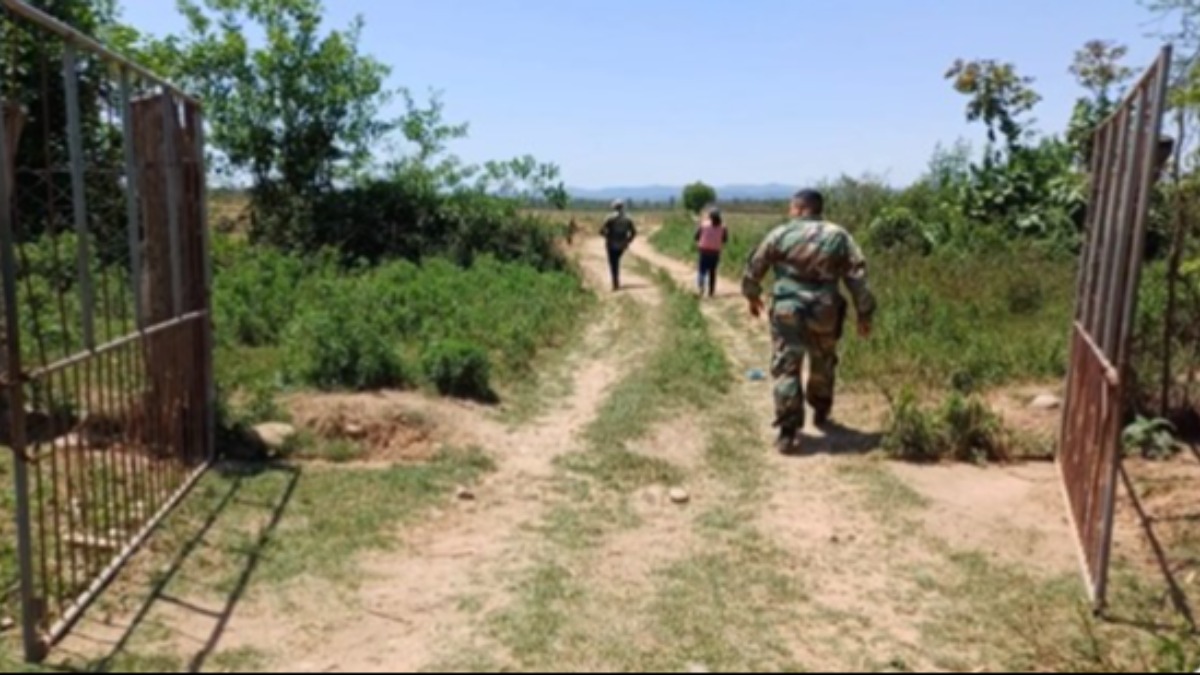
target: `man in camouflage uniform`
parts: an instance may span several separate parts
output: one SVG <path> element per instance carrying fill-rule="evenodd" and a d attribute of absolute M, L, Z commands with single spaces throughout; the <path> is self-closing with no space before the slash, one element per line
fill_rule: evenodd
<path fill-rule="evenodd" d="M 620 290 L 620 269 L 621 259 L 637 235 L 637 230 L 631 218 L 626 214 L 625 205 L 622 200 L 615 200 L 612 205 L 613 211 L 606 219 L 601 229 L 600 234 L 605 237 L 612 280 L 613 290 Z"/>
<path fill-rule="evenodd" d="M 771 300 L 770 317 L 774 349 L 772 372 L 780 452 L 788 453 L 796 449 L 805 421 L 805 393 L 802 381 L 802 365 L 806 353 L 810 363 L 807 401 L 814 409 L 818 426 L 827 424 L 833 405 L 839 342 L 842 336 L 848 303 L 839 290 L 839 281 L 844 281 L 851 294 L 858 318 L 859 335 L 866 340 L 870 335 L 876 302 L 868 287 L 865 260 L 856 242 L 844 228 L 823 219 L 823 196 L 814 190 L 804 190 L 794 195 L 791 206 L 791 221 L 774 229 L 751 255 L 743 279 L 743 293 L 749 301 L 751 314 L 758 319 L 764 310 L 762 281 L 768 270 L 774 270 L 776 277 Z"/>

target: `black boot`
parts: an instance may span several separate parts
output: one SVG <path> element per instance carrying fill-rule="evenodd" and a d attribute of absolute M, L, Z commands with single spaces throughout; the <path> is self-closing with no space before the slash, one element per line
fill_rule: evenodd
<path fill-rule="evenodd" d="M 829 425 L 831 417 L 831 408 L 817 408 L 814 412 L 814 420 L 815 426 L 821 429 L 825 429 Z"/>
<path fill-rule="evenodd" d="M 798 448 L 800 439 L 798 429 L 788 426 L 780 427 L 779 435 L 776 442 L 776 448 L 779 453 L 785 455 L 792 455 Z"/>

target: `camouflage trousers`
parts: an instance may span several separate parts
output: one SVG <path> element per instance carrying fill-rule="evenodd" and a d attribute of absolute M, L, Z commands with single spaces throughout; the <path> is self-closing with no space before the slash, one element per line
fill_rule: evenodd
<path fill-rule="evenodd" d="M 833 407 L 837 368 L 839 361 L 837 350 L 842 335 L 846 312 L 846 303 L 839 296 L 834 300 L 806 303 L 790 301 L 775 303 L 771 311 L 771 324 L 773 344 L 772 376 L 774 380 L 776 426 L 798 430 L 804 427 L 806 414 L 805 401 L 821 416 L 828 416 Z M 809 374 L 807 392 L 803 380 L 803 366 L 806 355 L 809 362 Z"/>

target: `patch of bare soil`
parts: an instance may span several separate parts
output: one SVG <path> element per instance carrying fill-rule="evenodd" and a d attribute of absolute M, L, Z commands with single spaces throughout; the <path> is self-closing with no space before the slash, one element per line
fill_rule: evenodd
<path fill-rule="evenodd" d="M 1131 496 L 1124 481 L 1118 493 L 1114 551 L 1114 560 L 1133 566 L 1151 579 L 1172 580 L 1179 585 L 1194 612 L 1200 611 L 1200 543 L 1196 527 L 1200 520 L 1200 459 L 1195 452 L 1188 450 L 1170 461 L 1125 460 L 1125 469 L 1135 493 Z"/>
<path fill-rule="evenodd" d="M 366 451 L 361 459 L 369 461 L 424 461 L 433 457 L 442 442 L 455 432 L 440 435 L 447 416 L 447 410 L 430 411 L 428 405 L 419 410 L 408 396 L 383 393 L 368 395 L 297 395 L 288 402 L 297 428 L 311 432 L 324 441 L 349 441 L 361 445 Z M 461 441 L 463 430 L 457 430 Z"/>

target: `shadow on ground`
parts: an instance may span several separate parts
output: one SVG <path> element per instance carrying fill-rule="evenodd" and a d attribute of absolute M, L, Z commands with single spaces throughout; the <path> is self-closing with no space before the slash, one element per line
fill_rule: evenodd
<path fill-rule="evenodd" d="M 101 630 L 96 626 L 81 625 L 72 636 L 74 643 L 92 645 L 105 654 L 98 659 L 90 648 L 88 655 L 72 654 L 62 648 L 55 661 L 72 663 L 56 669 L 62 672 L 116 672 L 122 670 L 124 657 L 137 658 L 130 650 L 138 634 L 150 630 L 147 619 L 158 610 L 168 606 L 200 617 L 204 625 L 211 623 L 211 630 L 199 635 L 191 634 L 187 643 L 198 645 L 193 653 L 183 653 L 187 672 L 202 672 L 219 647 L 271 540 L 290 505 L 302 478 L 303 469 L 297 466 L 272 463 L 229 463 L 213 470 L 226 481 L 223 493 L 209 513 L 193 527 L 180 534 L 183 544 L 169 564 L 156 577 L 148 595 L 128 618 Z M 235 582 L 231 590 L 212 606 L 202 606 L 174 595 L 167 590 L 186 576 L 183 571 L 210 543 L 207 538 L 233 520 L 229 510 L 234 508 L 260 510 L 268 520 L 256 540 L 240 550 Z M 278 494 L 266 502 L 244 498 L 243 493 L 248 484 L 270 474 L 285 476 Z"/>

